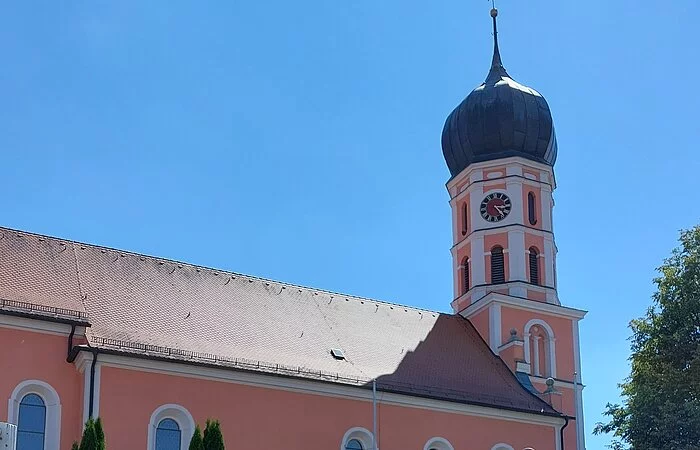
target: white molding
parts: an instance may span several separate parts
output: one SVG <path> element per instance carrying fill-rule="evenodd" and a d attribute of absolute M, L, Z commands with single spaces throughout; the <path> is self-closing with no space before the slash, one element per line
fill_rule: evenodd
<path fill-rule="evenodd" d="M 535 311 L 555 317 L 571 319 L 582 319 L 587 313 L 587 311 L 580 310 L 573 308 L 521 298 L 512 297 L 494 292 L 491 292 L 458 313 L 467 319 L 471 317 L 494 302 L 517 309 L 531 311 Z"/>
<path fill-rule="evenodd" d="M 450 442 L 446 439 L 441 437 L 433 437 L 427 441 L 425 445 L 423 450 L 454 450 L 454 448 Z"/>
<path fill-rule="evenodd" d="M 65 336 L 69 335 L 72 328 L 71 324 L 60 323 L 37 319 L 21 317 L 0 313 L 0 327 L 44 333 L 49 334 Z M 74 336 L 83 336 L 85 333 L 85 326 L 76 326 L 76 330 Z"/>
<path fill-rule="evenodd" d="M 35 394 L 41 397 L 45 404 L 46 408 L 44 450 L 59 450 L 61 425 L 61 405 L 59 395 L 53 387 L 44 381 L 38 380 L 25 380 L 18 384 L 13 391 L 8 401 L 8 421 L 14 425 L 18 425 L 19 410 L 21 401 L 27 394 Z"/>
<path fill-rule="evenodd" d="M 493 450 L 514 450 L 514 448 L 508 444 L 500 443 L 495 445 L 490 449 Z"/>
<path fill-rule="evenodd" d="M 347 444 L 350 440 L 355 439 L 361 443 L 364 450 L 372 450 L 372 443 L 373 441 L 371 432 L 365 428 L 361 427 L 353 427 L 348 430 L 344 435 L 341 441 L 340 450 L 345 450 Z"/>
<path fill-rule="evenodd" d="M 147 450 L 155 450 L 156 429 L 159 423 L 165 419 L 171 419 L 175 421 L 180 428 L 181 434 L 181 441 L 180 450 L 187 450 L 195 428 L 195 423 L 191 415 L 187 409 L 177 404 L 166 404 L 157 408 L 151 415 L 148 426 L 148 439 Z"/>
<path fill-rule="evenodd" d="M 506 170 L 509 165 L 517 165 L 538 171 L 551 179 L 552 188 L 556 187 L 554 183 L 553 170 L 551 166 L 520 157 L 509 157 L 496 160 L 474 163 L 471 164 L 461 172 L 448 181 L 447 188 L 452 189 L 466 178 L 470 177 L 470 183 L 483 180 L 483 170 L 489 168 L 505 166 Z M 547 180 L 541 174 L 542 182 L 548 182 L 551 180 Z M 478 171 L 481 171 L 481 176 L 476 175 Z"/>
<path fill-rule="evenodd" d="M 502 222 L 495 222 L 499 225 L 493 228 L 482 228 L 470 227 L 469 234 L 453 245 L 452 250 L 453 251 L 459 250 L 469 242 L 473 238 L 505 233 L 509 231 L 516 230 L 535 236 L 545 238 L 545 239 L 549 237 L 552 241 L 552 232 L 529 227 L 523 224 L 515 223 L 509 224 L 505 224 Z"/>
<path fill-rule="evenodd" d="M 99 354 L 103 367 L 111 367 L 224 382 L 332 397 L 372 402 L 372 394 L 371 390 L 353 386 L 292 378 L 233 370 L 198 366 L 183 363 L 162 361 L 118 355 Z M 387 404 L 488 418 L 499 420 L 512 421 L 541 425 L 553 425 L 562 424 L 562 418 L 489 407 L 383 392 L 378 392 L 379 398 L 383 404 Z"/>

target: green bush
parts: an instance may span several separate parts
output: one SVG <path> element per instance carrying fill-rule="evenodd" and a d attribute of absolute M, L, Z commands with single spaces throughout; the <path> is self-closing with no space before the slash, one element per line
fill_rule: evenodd
<path fill-rule="evenodd" d="M 196 425 L 196 427 L 188 448 L 190 449 L 188 450 L 204 450 L 203 442 L 202 440 L 202 436 L 199 425 Z"/>
<path fill-rule="evenodd" d="M 105 438 L 102 426 L 101 419 L 93 420 L 91 417 L 86 423 L 82 438 L 80 444 L 74 442 L 71 450 L 106 450 Z"/>
<path fill-rule="evenodd" d="M 218 420 L 212 420 L 208 419 L 206 422 L 206 426 L 202 437 L 199 426 L 197 424 L 189 446 L 189 450 L 225 450 L 223 435 L 220 428 L 220 424 Z"/>

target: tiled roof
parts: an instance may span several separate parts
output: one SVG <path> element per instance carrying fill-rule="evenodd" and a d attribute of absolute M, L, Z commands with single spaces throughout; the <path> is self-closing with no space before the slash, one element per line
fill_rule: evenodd
<path fill-rule="evenodd" d="M 492 353 L 470 322 L 462 317 L 318 290 L 126 252 L 0 228 L 0 299 L 69 310 L 88 315 L 91 326 L 87 331 L 90 345 L 107 350 L 300 377 L 353 385 L 365 385 L 376 378 L 379 389 L 451 400 L 547 414 L 556 414 L 547 404 L 524 389 L 501 360 Z M 341 349 L 347 358 L 338 360 L 331 355 L 331 349 Z"/>

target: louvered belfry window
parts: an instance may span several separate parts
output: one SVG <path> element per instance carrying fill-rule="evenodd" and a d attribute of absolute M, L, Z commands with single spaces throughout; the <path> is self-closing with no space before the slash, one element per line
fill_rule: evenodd
<path fill-rule="evenodd" d="M 492 284 L 496 284 L 505 283 L 504 260 L 503 247 L 497 246 L 491 249 L 491 280 Z"/>
<path fill-rule="evenodd" d="M 464 284 L 463 293 L 465 293 L 469 290 L 470 286 L 470 281 L 469 264 L 469 260 L 467 257 L 464 261 L 463 266 L 463 280 Z"/>
<path fill-rule="evenodd" d="M 539 277 L 538 252 L 537 248 L 531 247 L 529 250 L 529 257 L 530 279 L 530 283 L 538 285 L 540 284 Z"/>
<path fill-rule="evenodd" d="M 528 219 L 530 224 L 532 225 L 536 225 L 537 221 L 536 214 L 536 209 L 535 195 L 533 192 L 529 192 L 528 195 Z"/>

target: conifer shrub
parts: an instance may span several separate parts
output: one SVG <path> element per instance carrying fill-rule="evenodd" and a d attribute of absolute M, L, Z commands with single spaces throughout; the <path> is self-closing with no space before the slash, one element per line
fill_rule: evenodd
<path fill-rule="evenodd" d="M 206 422 L 206 426 L 203 435 L 203 446 L 204 450 L 225 450 L 224 439 L 220 428 L 220 424 L 218 420 L 214 420 L 208 419 Z"/>
<path fill-rule="evenodd" d="M 191 450 L 204 450 L 202 436 L 199 425 L 196 425 L 195 430 L 189 445 L 188 449 Z"/>

